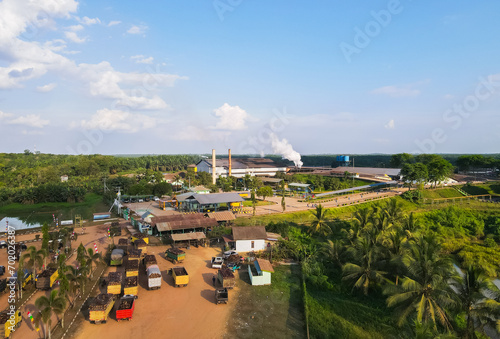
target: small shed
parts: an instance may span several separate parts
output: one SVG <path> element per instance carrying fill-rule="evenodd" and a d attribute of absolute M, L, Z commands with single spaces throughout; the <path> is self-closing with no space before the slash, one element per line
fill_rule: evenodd
<path fill-rule="evenodd" d="M 232 235 L 236 251 L 240 252 L 261 251 L 266 249 L 266 244 L 267 234 L 264 226 L 246 226 L 242 227 L 232 227 Z"/>
<path fill-rule="evenodd" d="M 252 265 L 248 265 L 248 270 L 252 286 L 253 285 L 271 285 L 271 273 L 275 273 L 271 263 L 267 260 L 263 259 L 256 259 Z"/>
<path fill-rule="evenodd" d="M 205 216 L 209 218 L 214 219 L 220 224 L 225 223 L 229 223 L 237 218 L 235 216 L 231 211 L 218 211 L 220 212 L 216 212 L 206 213 Z"/>

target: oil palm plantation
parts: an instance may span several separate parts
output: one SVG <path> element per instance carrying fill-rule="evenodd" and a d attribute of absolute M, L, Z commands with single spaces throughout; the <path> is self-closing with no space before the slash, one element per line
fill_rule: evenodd
<path fill-rule="evenodd" d="M 387 305 L 395 308 L 398 319 L 397 323 L 401 327 L 411 315 L 420 323 L 429 323 L 436 331 L 438 323 L 447 331 L 452 330 L 448 312 L 455 304 L 454 294 L 448 282 L 453 276 L 454 270 L 450 259 L 440 255 L 440 245 L 435 234 L 428 233 L 416 237 L 414 241 L 409 244 L 408 249 L 402 260 L 405 272 L 400 285 L 388 285 L 384 290 L 384 294 L 389 295 L 387 299 Z"/>
<path fill-rule="evenodd" d="M 313 214 L 314 218 L 309 227 L 308 232 L 311 234 L 316 234 L 325 236 L 331 233 L 332 231 L 326 219 L 328 211 L 320 204 L 313 210 L 309 211 Z"/>
<path fill-rule="evenodd" d="M 386 273 L 378 268 L 381 266 L 379 249 L 366 237 L 361 237 L 357 239 L 354 247 L 350 247 L 347 251 L 351 255 L 352 261 L 346 264 L 342 267 L 343 275 L 343 280 L 353 282 L 353 290 L 356 289 L 362 290 L 365 295 L 368 295 L 369 289 L 385 280 L 384 277 Z"/>
<path fill-rule="evenodd" d="M 342 260 L 344 252 L 344 245 L 341 239 L 332 240 L 328 239 L 327 242 L 322 244 L 321 248 L 321 252 L 327 259 L 333 263 L 334 263 L 340 267 L 342 267 Z"/>
<path fill-rule="evenodd" d="M 59 296 L 57 290 L 52 290 L 49 297 L 43 296 L 39 297 L 35 302 L 35 306 L 40 310 L 41 314 L 41 320 L 45 325 L 45 332 L 49 339 L 51 338 L 51 319 L 53 314 L 59 315 L 64 313 L 66 305 L 66 301 L 63 297 Z M 62 321 L 61 325 L 64 327 L 63 317 L 61 320 Z"/>
<path fill-rule="evenodd" d="M 467 270 L 460 275 L 454 277 L 452 284 L 459 300 L 459 310 L 465 315 L 466 323 L 466 327 L 463 334 L 463 338 L 472 339 L 477 338 L 476 331 L 478 331 L 485 335 L 484 330 L 484 325 L 496 326 L 496 320 L 500 318 L 500 304 L 489 297 L 498 293 L 498 288 L 492 282 L 482 271 L 470 265 Z"/>

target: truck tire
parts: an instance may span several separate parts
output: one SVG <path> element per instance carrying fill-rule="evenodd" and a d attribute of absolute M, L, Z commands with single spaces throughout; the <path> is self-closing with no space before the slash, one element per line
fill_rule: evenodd
<path fill-rule="evenodd" d="M 102 323 L 104 324 L 108 321 L 105 320 L 103 320 Z"/>

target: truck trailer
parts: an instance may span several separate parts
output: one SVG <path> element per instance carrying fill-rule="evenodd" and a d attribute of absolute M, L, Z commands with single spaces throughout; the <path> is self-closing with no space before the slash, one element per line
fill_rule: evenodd
<path fill-rule="evenodd" d="M 36 287 L 37 289 L 46 290 L 50 289 L 58 278 L 58 270 L 55 268 L 48 268 L 38 275 L 36 279 Z"/>
<path fill-rule="evenodd" d="M 114 295 L 110 294 L 102 293 L 97 296 L 92 301 L 89 306 L 89 319 L 92 324 L 106 323 L 109 314 L 113 307 L 114 303 Z"/>
<path fill-rule="evenodd" d="M 116 310 L 116 321 L 125 320 L 131 321 L 135 307 L 135 304 L 136 296 L 132 295 L 125 295 L 118 301 L 118 306 Z"/>
<path fill-rule="evenodd" d="M 161 278 L 162 280 L 161 272 L 158 266 L 159 265 L 150 265 L 147 269 L 148 285 L 149 290 L 158 289 L 161 287 Z"/>
<path fill-rule="evenodd" d="M 181 266 L 177 267 L 171 268 L 172 272 L 172 276 L 174 281 L 174 286 L 177 287 L 183 286 L 184 287 L 188 285 L 189 281 L 189 276 L 185 268 Z"/>

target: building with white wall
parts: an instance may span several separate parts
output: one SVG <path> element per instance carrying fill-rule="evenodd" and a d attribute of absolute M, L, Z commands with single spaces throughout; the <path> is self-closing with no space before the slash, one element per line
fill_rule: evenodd
<path fill-rule="evenodd" d="M 266 242 L 267 234 L 264 226 L 250 226 L 246 227 L 232 227 L 232 239 L 235 245 L 234 247 L 237 252 L 242 252 L 261 251 L 267 248 Z"/>
<path fill-rule="evenodd" d="M 243 158 L 231 159 L 226 158 L 224 159 L 216 159 L 215 173 L 217 178 L 221 176 L 226 177 L 230 175 L 237 178 L 241 178 L 248 174 L 251 176 L 274 176 L 279 172 L 286 173 L 287 167 L 284 165 L 276 163 L 274 160 L 266 158 Z M 198 162 L 196 167 L 198 172 L 206 172 L 212 174 L 213 169 L 212 164 L 212 159 L 207 158 Z"/>

